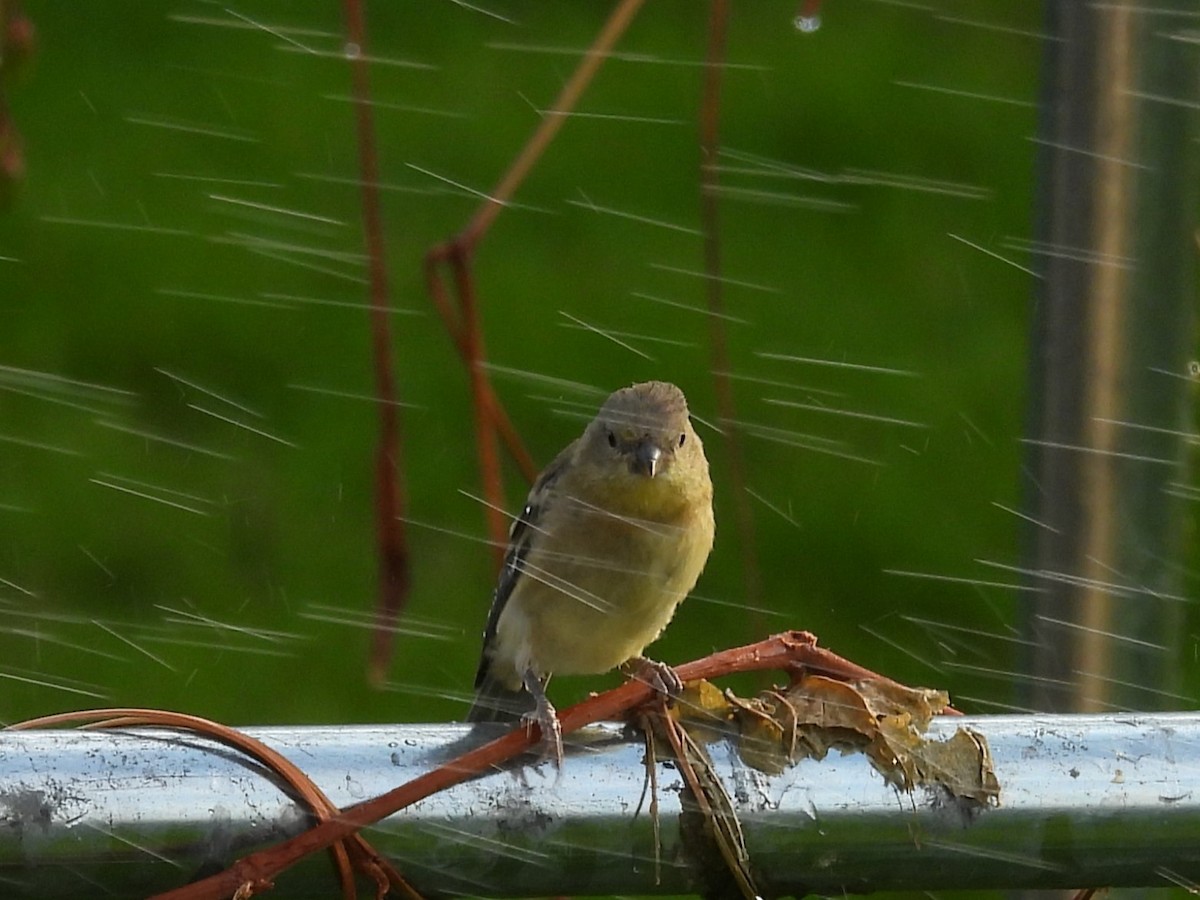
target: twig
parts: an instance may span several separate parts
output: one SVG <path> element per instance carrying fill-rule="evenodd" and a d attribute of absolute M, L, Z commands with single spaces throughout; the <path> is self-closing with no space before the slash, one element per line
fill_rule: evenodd
<path fill-rule="evenodd" d="M 472 778 L 533 748 L 540 739 L 535 729 L 518 728 L 380 796 L 343 810 L 338 816 L 280 844 L 242 859 L 225 871 L 180 888 L 157 895 L 156 900 L 222 900 L 236 892 L 241 885 L 267 883 L 299 860 L 428 796 Z M 756 643 L 719 652 L 675 668 L 684 681 L 717 677 L 734 673 L 775 669 L 797 676 L 802 671 L 817 671 L 849 679 L 878 676 L 816 645 L 816 638 L 806 632 L 789 631 Z M 564 735 L 597 721 L 619 718 L 649 701 L 654 695 L 653 689 L 642 682 L 632 681 L 566 709 L 559 716 Z"/>
<path fill-rule="evenodd" d="M 536 477 L 537 470 L 496 394 L 484 365 L 485 355 L 471 260 L 480 241 L 549 145 L 617 41 L 636 15 L 644 0 L 621 0 L 542 120 L 506 172 L 459 234 L 427 252 L 424 268 L 427 289 L 467 369 L 473 405 L 478 456 L 488 524 L 497 567 L 502 563 L 508 524 L 503 511 L 505 507 L 497 439 L 501 440 L 529 483 Z M 452 273 L 457 310 L 453 304 L 441 272 L 444 266 Z"/>
<path fill-rule="evenodd" d="M 318 821 L 327 821 L 339 814 L 338 809 L 303 770 L 277 751 L 257 739 L 217 722 L 188 714 L 165 710 L 136 708 L 106 708 L 70 712 L 45 716 L 9 725 L 5 730 L 20 731 L 82 723 L 83 729 L 106 729 L 140 727 L 163 728 L 202 736 L 235 750 L 256 761 L 283 781 L 293 795 L 303 801 Z M 344 897 L 354 900 L 356 893 L 353 864 L 368 873 L 382 886 L 395 888 L 411 900 L 421 900 L 420 896 L 378 852 L 359 834 L 333 841 L 330 846 Z M 247 895 L 256 889 L 243 886 L 238 891 Z"/>
<path fill-rule="evenodd" d="M 399 422 L 399 406 L 396 399 L 384 233 L 379 192 L 379 165 L 371 110 L 365 22 L 361 0 L 343 0 L 351 52 L 350 57 L 358 141 L 364 236 L 369 260 L 370 316 L 379 430 L 375 461 L 376 489 L 376 527 L 379 574 L 379 593 L 369 666 L 369 679 L 377 684 L 384 680 L 394 644 L 394 624 L 407 602 L 410 585 L 410 570 L 404 523 L 405 501 L 400 471 L 402 461 Z"/>

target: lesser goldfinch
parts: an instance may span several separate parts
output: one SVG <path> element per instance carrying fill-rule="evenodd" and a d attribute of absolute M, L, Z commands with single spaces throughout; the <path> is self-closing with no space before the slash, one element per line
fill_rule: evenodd
<path fill-rule="evenodd" d="M 625 664 L 640 668 L 661 689 L 676 691 L 682 686 L 670 668 L 640 657 L 644 648 L 658 637 L 699 577 L 712 548 L 715 530 L 709 469 L 701 441 L 691 425 L 686 399 L 680 388 L 665 382 L 646 382 L 612 393 L 580 437 L 563 450 L 536 479 L 520 516 L 515 519 L 484 634 L 482 655 L 475 681 L 476 697 L 467 719 L 472 722 L 531 720 L 539 724 L 544 747 L 562 761 L 561 735 L 556 714 L 544 691 L 550 674 L 600 674 Z"/>

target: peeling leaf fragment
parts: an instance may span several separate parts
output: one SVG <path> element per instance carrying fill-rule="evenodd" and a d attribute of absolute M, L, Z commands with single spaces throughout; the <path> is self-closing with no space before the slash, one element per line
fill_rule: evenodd
<path fill-rule="evenodd" d="M 727 731 L 736 730 L 740 754 L 749 765 L 774 776 L 802 758 L 822 759 L 832 750 L 865 753 L 874 767 L 898 788 L 908 791 L 919 785 L 942 785 L 951 795 L 983 805 L 997 805 L 1000 791 L 984 736 L 963 727 L 947 740 L 933 740 L 925 736 L 933 717 L 947 708 L 950 700 L 944 691 L 909 687 L 878 680 L 847 682 L 818 675 L 808 675 L 787 689 L 766 691 L 751 699 L 740 698 L 728 691 L 722 693 L 705 681 L 688 684 L 678 717 L 698 741 L 708 741 Z"/>

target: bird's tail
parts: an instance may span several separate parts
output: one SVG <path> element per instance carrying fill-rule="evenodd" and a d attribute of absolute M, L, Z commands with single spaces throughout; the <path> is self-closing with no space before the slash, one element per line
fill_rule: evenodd
<path fill-rule="evenodd" d="M 528 713 L 535 712 L 536 702 L 532 694 L 523 687 L 513 690 L 505 685 L 486 671 L 481 671 L 477 679 L 475 699 L 466 720 L 473 723 L 495 723 L 516 724 Z"/>

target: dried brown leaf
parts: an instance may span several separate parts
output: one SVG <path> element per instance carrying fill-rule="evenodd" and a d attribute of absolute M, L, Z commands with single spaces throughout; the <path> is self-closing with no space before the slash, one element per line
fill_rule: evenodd
<path fill-rule="evenodd" d="M 947 740 L 933 740 L 925 735 L 934 716 L 950 707 L 946 692 L 923 688 L 911 688 L 881 680 L 842 681 L 810 673 L 785 691 L 767 691 L 752 699 L 739 698 L 727 691 L 719 700 L 701 684 L 689 686 L 697 698 L 696 705 L 717 716 L 735 720 L 740 735 L 739 750 L 746 763 L 768 774 L 779 774 L 800 758 L 822 759 L 831 749 L 864 753 L 883 776 L 902 790 L 911 791 L 916 785 L 941 785 L 953 796 L 989 806 L 998 802 L 999 787 L 984 736 L 963 727 Z"/>

